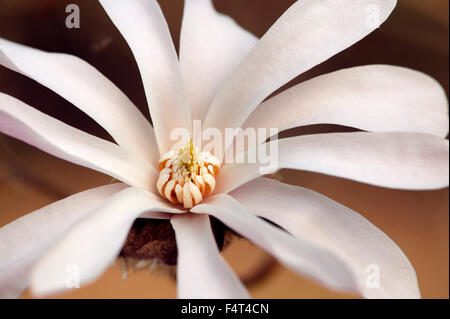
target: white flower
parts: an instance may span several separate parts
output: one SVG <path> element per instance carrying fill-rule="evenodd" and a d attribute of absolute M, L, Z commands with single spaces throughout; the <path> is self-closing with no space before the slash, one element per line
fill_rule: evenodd
<path fill-rule="evenodd" d="M 328 174 L 385 187 L 409 189 L 434 189 L 448 186 L 448 142 L 444 139 L 448 131 L 447 100 L 442 88 L 428 76 L 405 68 L 382 65 L 363 66 L 333 72 L 295 86 L 264 102 L 270 94 L 295 77 L 355 43 L 371 32 L 374 26 L 367 24 L 367 7 L 376 5 L 380 23 L 388 17 L 395 5 L 395 0 L 301 0 L 292 5 L 259 41 L 228 18 L 214 11 L 210 0 L 186 0 L 179 61 L 161 10 L 155 0 L 100 0 L 102 5 L 133 51 L 141 73 L 154 126 L 150 125 L 127 97 L 93 67 L 73 56 L 44 52 L 0 39 L 0 64 L 27 76 L 56 92 L 93 118 L 109 132 L 117 144 L 111 143 L 78 130 L 46 115 L 8 95 L 0 94 L 0 131 L 66 160 L 107 174 L 123 182 L 92 189 L 69 197 L 22 217 L 0 229 L 0 297 L 16 297 L 29 285 L 38 296 L 66 288 L 67 265 L 77 265 L 82 285 L 95 280 L 116 258 L 134 220 L 139 217 L 169 219 L 175 230 L 178 250 L 177 280 L 179 297 L 200 298 L 249 297 L 246 289 L 222 258 L 214 240 L 208 215 L 213 216 L 274 256 L 288 268 L 334 289 L 356 292 L 368 298 L 415 298 L 420 296 L 414 269 L 402 251 L 383 233 L 357 213 L 315 192 L 262 177 L 258 164 L 223 164 L 217 177 L 214 194 L 205 198 L 186 213 L 182 205 L 173 205 L 159 195 L 156 187 L 159 156 L 171 150 L 169 135 L 174 128 L 190 128 L 193 119 L 204 119 L 204 128 L 250 127 L 287 129 L 302 125 L 329 123 L 351 126 L 368 132 L 321 134 L 287 138 L 279 141 L 279 166 Z M 381 271 L 379 288 L 367 287 L 365 268 L 371 264 L 377 264 Z M 286 232 L 258 218 L 263 217 L 284 228 Z"/>

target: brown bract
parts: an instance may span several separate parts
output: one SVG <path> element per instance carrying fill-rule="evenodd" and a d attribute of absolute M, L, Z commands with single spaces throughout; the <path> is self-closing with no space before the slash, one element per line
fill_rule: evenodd
<path fill-rule="evenodd" d="M 120 257 L 131 258 L 142 260 L 157 260 L 167 265 L 177 265 L 177 250 L 175 234 L 169 220 L 157 220 L 140 218 L 135 221 L 130 230 L 125 243 L 120 253 Z M 224 225 L 215 219 L 211 219 L 211 224 L 218 248 L 222 251 L 225 241 L 225 233 L 227 229 Z"/>

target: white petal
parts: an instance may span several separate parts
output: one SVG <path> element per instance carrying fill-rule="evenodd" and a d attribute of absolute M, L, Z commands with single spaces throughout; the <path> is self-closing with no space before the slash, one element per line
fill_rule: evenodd
<path fill-rule="evenodd" d="M 155 137 L 151 125 L 127 97 L 108 79 L 97 70 L 86 62 L 74 56 L 66 54 L 45 52 L 8 41 L 0 38 L 0 64 L 33 79 L 52 90 L 73 104 L 91 117 L 109 132 L 118 144 L 136 153 L 153 164 L 157 162 L 159 155 L 157 150 Z"/>
<path fill-rule="evenodd" d="M 68 288 L 66 284 L 72 278 L 69 274 L 79 275 L 80 284 L 92 282 L 114 261 L 124 243 L 130 228 L 135 219 L 142 215 L 148 218 L 168 219 L 170 215 L 161 212 L 174 213 L 183 212 L 176 209 L 160 197 L 141 189 L 135 188 L 128 188 L 115 195 L 95 210 L 86 218 L 82 220 L 77 224 L 41 258 L 38 261 L 32 271 L 30 280 L 32 292 L 37 295 L 42 295 L 56 292 Z"/>
<path fill-rule="evenodd" d="M 153 190 L 157 175 L 156 169 L 147 162 L 117 145 L 74 128 L 41 112 L 6 94 L 0 93 L 0 131 L 36 147 L 50 154 L 71 162 L 102 172 L 129 184 Z"/>
<path fill-rule="evenodd" d="M 203 120 L 213 98 L 225 80 L 254 46 L 258 39 L 249 32 L 242 28 L 231 18 L 216 11 L 211 0 L 186 0 L 180 39 L 180 63 L 189 104 L 194 120 Z"/>
<path fill-rule="evenodd" d="M 230 196 L 223 194 L 207 198 L 203 203 L 194 207 L 191 212 L 198 213 L 209 214 L 220 220 L 229 227 L 258 246 L 274 256 L 281 263 L 293 271 L 308 277 L 337 290 L 356 291 L 356 283 L 349 269 L 337 257 L 318 246 L 302 238 L 296 238 L 274 226 L 255 216 Z"/>
<path fill-rule="evenodd" d="M 336 255 L 350 268 L 357 279 L 360 294 L 368 298 L 420 298 L 420 293 L 415 272 L 408 259 L 397 245 L 387 236 L 362 216 L 348 208 L 320 194 L 304 188 L 284 184 L 274 180 L 265 178 L 260 178 L 235 190 L 230 194 L 252 212 L 277 224 L 298 238 L 304 238 L 311 241 Z M 374 281 L 370 282 L 370 273 L 376 268 L 380 270 L 379 279 L 372 276 Z"/>
<path fill-rule="evenodd" d="M 15 263 L 11 264 L 0 270 L 0 299 L 8 299 L 19 298 L 21 294 L 25 291 L 29 284 L 29 279 L 28 275 L 36 259 L 36 256 L 29 256 Z"/>
<path fill-rule="evenodd" d="M 56 240 L 73 225 L 108 198 L 126 187 L 124 184 L 112 184 L 82 192 L 63 199 L 24 216 L 0 228 L 0 298 L 16 298 L 27 288 L 29 280 L 28 273 L 37 258 Z"/>
<path fill-rule="evenodd" d="M 252 111 L 268 96 L 283 85 L 295 77 L 343 50 L 360 40 L 373 31 L 374 27 L 371 23 L 375 17 L 380 24 L 385 21 L 395 6 L 396 0 L 320 0 L 302 0 L 294 3 L 265 34 L 255 47 L 227 80 L 214 99 L 205 119 L 204 128 L 215 127 L 220 129 L 241 127 Z"/>
<path fill-rule="evenodd" d="M 262 175 L 272 173 L 282 168 L 296 169 L 322 173 L 384 187 L 415 190 L 424 189 L 436 189 L 445 187 L 449 185 L 449 141 L 432 135 L 416 133 L 377 133 L 358 132 L 354 133 L 339 133 L 306 135 L 283 139 L 260 145 L 260 151 L 273 143 L 278 143 L 278 163 L 274 152 L 268 157 L 273 159 L 273 163 L 263 165 L 258 158 L 255 163 L 238 164 L 242 155 L 238 156 L 234 163 L 225 164 L 217 178 L 216 193 L 226 193 L 245 183 Z M 254 148 L 247 152 L 256 152 Z"/>
<path fill-rule="evenodd" d="M 140 71 L 159 148 L 160 154 L 167 153 L 174 142 L 170 143 L 170 132 L 176 128 L 185 128 L 190 130 L 192 125 L 190 111 L 186 101 L 178 59 L 167 24 L 156 0 L 129 0 L 125 1 L 109 0 L 100 0 L 101 4 L 132 50 Z"/>
<path fill-rule="evenodd" d="M 218 250 L 211 228 L 209 217 L 206 215 L 201 215 L 183 214 L 172 217 L 171 222 L 175 231 L 178 251 L 177 268 L 177 286 L 179 298 L 208 298 L 212 299 L 239 298 L 249 298 L 248 292 L 239 279 L 225 261 Z"/>
<path fill-rule="evenodd" d="M 297 85 L 281 93 L 258 106 L 246 122 L 244 127 L 265 128 L 277 128 L 281 131 L 298 126 L 325 123 L 343 125 L 376 132 L 387 131 L 406 131 L 433 134 L 442 137 L 446 136 L 449 128 L 448 109 L 448 102 L 445 92 L 437 81 L 427 75 L 407 68 L 385 65 L 368 65 L 341 70 L 321 76 Z"/>

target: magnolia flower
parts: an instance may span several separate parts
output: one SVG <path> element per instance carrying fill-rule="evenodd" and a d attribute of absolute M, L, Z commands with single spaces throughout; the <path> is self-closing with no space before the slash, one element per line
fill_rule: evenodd
<path fill-rule="evenodd" d="M 330 123 L 358 128 L 361 132 L 305 135 L 278 140 L 279 168 L 297 169 L 327 174 L 384 187 L 414 190 L 448 187 L 448 134 L 447 98 L 438 83 L 420 72 L 388 65 L 367 65 L 333 72 L 299 84 L 271 98 L 267 97 L 290 80 L 362 39 L 374 29 L 373 21 L 383 23 L 395 7 L 395 0 L 301 0 L 292 5 L 259 40 L 229 18 L 215 11 L 210 0 L 186 0 L 178 58 L 162 13 L 155 0 L 99 0 L 106 12 L 128 43 L 139 66 L 153 123 L 153 128 L 124 94 L 93 67 L 74 56 L 44 52 L 0 38 L 0 64 L 29 77 L 56 92 L 94 119 L 110 133 L 116 144 L 85 133 L 48 116 L 8 95 L 0 94 L 0 130 L 55 156 L 109 175 L 121 182 L 81 192 L 24 216 L 0 229 L 0 296 L 15 297 L 29 286 L 37 296 L 66 289 L 68 264 L 77 266 L 82 284 L 94 281 L 117 257 L 136 218 L 169 219 L 176 235 L 178 296 L 184 298 L 244 298 L 250 295 L 222 257 L 214 239 L 210 215 L 271 254 L 291 270 L 334 289 L 354 292 L 369 298 L 417 298 L 420 294 L 414 269 L 399 247 L 381 231 L 357 213 L 311 190 L 285 184 L 262 175 L 259 163 L 224 163 L 220 156 L 204 154 L 189 145 L 174 150 L 169 134 L 176 128 L 191 130 L 193 120 L 203 120 L 204 128 L 277 128 L 281 131 L 303 125 Z M 380 269 L 379 287 L 367 286 L 366 267 L 375 263 Z"/>

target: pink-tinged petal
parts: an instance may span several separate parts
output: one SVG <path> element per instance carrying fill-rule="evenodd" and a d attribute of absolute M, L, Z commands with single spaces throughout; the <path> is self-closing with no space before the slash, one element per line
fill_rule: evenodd
<path fill-rule="evenodd" d="M 349 291 L 357 291 L 357 284 L 350 271 L 345 264 L 334 255 L 328 251 L 313 243 L 303 238 L 296 238 L 282 230 L 257 217 L 229 195 L 221 194 L 206 199 L 203 203 L 192 208 L 190 212 L 205 214 L 209 214 L 220 220 L 229 227 L 258 246 L 274 256 L 277 260 L 288 268 L 295 272 L 317 281 L 336 290 Z"/>
<path fill-rule="evenodd" d="M 213 234 L 211 229 L 210 220 L 208 215 L 202 215 L 185 214 L 172 217 L 171 222 L 175 232 L 178 250 L 177 269 L 177 283 L 178 297 L 188 299 L 203 299 L 207 298 L 214 299 L 245 298 L 249 298 L 247 290 L 220 254 Z"/>
<path fill-rule="evenodd" d="M 180 39 L 180 63 L 189 104 L 193 120 L 203 120 L 211 102 L 217 92 L 226 79 L 254 46 L 258 39 L 249 32 L 242 28 L 231 18 L 215 11 L 212 0 L 186 0 Z"/>
<path fill-rule="evenodd" d="M 17 298 L 27 288 L 29 281 L 28 273 L 37 258 L 48 249 L 48 247 L 78 221 L 84 217 L 104 201 L 126 187 L 126 184 L 111 184 L 82 192 L 63 199 L 24 216 L 0 228 L 0 298 Z"/>
<path fill-rule="evenodd" d="M 262 175 L 272 173 L 282 168 L 297 169 L 326 174 L 388 188 L 417 190 L 424 189 L 436 189 L 443 188 L 449 185 L 449 141 L 429 134 L 413 133 L 378 133 L 357 132 L 353 133 L 340 133 L 305 135 L 273 141 L 259 146 L 259 150 L 251 149 L 237 156 L 233 163 L 225 164 L 217 178 L 216 194 L 226 193 Z M 269 164 L 264 164 L 257 158 L 256 163 L 247 163 L 247 154 L 253 152 L 266 153 L 273 162 Z M 274 143 L 279 144 L 271 151 L 266 149 Z"/>
<path fill-rule="evenodd" d="M 124 243 L 130 228 L 135 219 L 141 216 L 148 218 L 163 219 L 169 219 L 171 213 L 181 213 L 182 211 L 175 208 L 160 197 L 142 189 L 134 188 L 128 188 L 116 194 L 93 211 L 85 218 L 78 223 L 67 233 L 38 260 L 31 273 L 30 284 L 32 291 L 35 295 L 44 295 L 70 288 L 67 284 L 71 274 L 78 277 L 80 285 L 94 281 L 114 261 Z"/>
<path fill-rule="evenodd" d="M 0 64 L 12 70 L 20 73 L 36 81 L 52 90 L 73 104 L 92 118 L 108 131 L 118 144 L 131 151 L 154 164 L 156 163 L 159 157 L 153 130 L 150 124 L 129 99 L 108 79 L 97 70 L 86 62 L 72 55 L 57 53 L 49 53 L 8 41 L 0 38 Z"/>
<path fill-rule="evenodd" d="M 385 21 L 395 7 L 396 0 L 324 0 L 320 1 L 312 0 L 302 0 L 294 3 L 267 32 L 228 79 L 215 97 L 205 119 L 204 128 L 215 127 L 220 129 L 241 127 L 252 111 L 268 96 L 283 85 L 302 73 L 352 45 L 373 31 L 375 27 L 374 21 L 380 24 Z"/>
<path fill-rule="evenodd" d="M 369 65 L 344 69 L 315 78 L 297 85 L 281 93 L 258 106 L 245 123 L 244 127 L 265 128 L 277 128 L 281 131 L 298 126 L 324 123 L 348 126 L 368 131 L 380 132 L 387 131 L 405 131 L 432 134 L 442 137 L 446 136 L 449 128 L 448 103 L 445 92 L 438 82 L 424 73 L 401 67 L 385 65 Z"/>
<path fill-rule="evenodd" d="M 6 94 L 0 93 L 0 131 L 36 147 L 50 154 L 63 159 L 101 172 L 109 175 L 128 184 L 153 190 L 157 175 L 156 169 L 147 162 L 138 156 L 125 150 L 117 145 L 74 128 L 41 112 Z"/>
<path fill-rule="evenodd" d="M 169 140 L 171 131 L 176 128 L 185 128 L 190 130 L 192 125 L 190 110 L 187 104 L 178 59 L 167 24 L 158 3 L 154 0 L 129 0 L 125 1 L 109 0 L 100 0 L 101 4 L 130 47 L 138 64 L 145 89 L 150 112 L 160 153 L 164 154 L 168 151 L 174 142 Z"/>
<path fill-rule="evenodd" d="M 274 180 L 265 178 L 259 178 L 233 191 L 230 195 L 256 215 L 267 219 L 282 227 L 298 238 L 309 240 L 339 257 L 352 271 L 354 276 L 357 280 L 359 293 L 366 298 L 420 298 L 420 294 L 416 274 L 409 260 L 397 245 L 385 234 L 363 217 L 354 211 L 316 192 L 303 188 L 284 184 Z M 380 273 L 371 273 L 378 269 Z"/>

